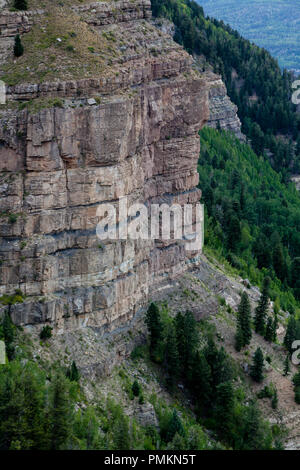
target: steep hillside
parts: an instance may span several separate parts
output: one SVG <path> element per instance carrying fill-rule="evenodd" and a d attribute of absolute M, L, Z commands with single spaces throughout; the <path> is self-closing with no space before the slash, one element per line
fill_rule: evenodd
<path fill-rule="evenodd" d="M 286 95 L 289 81 L 266 54 L 251 46 L 222 25 L 209 22 L 194 2 L 174 0 L 152 1 L 153 20 L 150 0 L 123 0 L 99 2 L 28 0 L 29 11 L 14 11 L 9 0 L 0 14 L 0 79 L 6 82 L 6 102 L 0 108 L 0 340 L 6 343 L 6 359 L 0 370 L 0 449 L 109 449 L 182 450 L 299 448 L 299 415 L 300 375 L 292 382 L 297 369 L 290 361 L 291 341 L 300 334 L 299 305 L 293 294 L 299 297 L 299 286 L 294 283 L 299 271 L 298 209 L 299 197 L 293 185 L 287 187 L 279 174 L 244 142 L 236 107 L 229 99 L 223 81 L 212 70 L 212 65 L 228 80 L 236 60 L 236 73 L 243 75 L 247 54 L 254 54 L 255 60 L 267 58 L 282 98 Z M 206 249 L 185 250 L 186 240 L 144 239 L 97 239 L 96 227 L 100 219 L 97 209 L 110 202 L 115 208 L 126 197 L 129 204 L 197 204 L 203 191 L 206 210 Z M 115 218 L 118 228 L 137 218 L 139 210 Z M 274 113 L 281 102 L 275 97 L 270 105 Z M 262 88 L 259 105 L 265 117 Z M 270 123 L 272 130 L 282 130 L 279 124 Z M 260 77 L 262 65 L 256 69 L 255 81 Z M 233 45 L 232 54 L 224 53 L 228 45 Z M 193 58 L 178 42 L 195 54 Z M 285 112 L 294 117 L 292 106 Z M 189 224 L 195 232 L 195 219 Z M 239 70 L 237 58 L 243 59 Z"/>
<path fill-rule="evenodd" d="M 243 36 L 258 45 L 268 50 L 274 57 L 278 59 L 280 66 L 290 70 L 292 69 L 300 71 L 300 51 L 299 46 L 300 38 L 299 34 L 300 18 L 300 5 L 293 1 L 279 0 L 237 0 L 196 0 L 205 9 L 205 14 L 223 21 L 239 31 Z"/>

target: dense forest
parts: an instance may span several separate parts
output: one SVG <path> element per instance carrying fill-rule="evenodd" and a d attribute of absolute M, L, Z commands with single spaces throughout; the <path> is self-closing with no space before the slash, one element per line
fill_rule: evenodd
<path fill-rule="evenodd" d="M 300 171 L 300 118 L 291 100 L 293 76 L 286 71 L 282 72 L 276 60 L 264 49 L 258 47 L 242 37 L 222 21 L 204 17 L 203 8 L 193 1 L 187 0 L 152 0 L 152 9 L 154 17 L 164 17 L 174 22 L 176 29 L 174 39 L 185 47 L 189 53 L 203 56 L 213 67 L 214 71 L 221 74 L 226 84 L 230 98 L 238 107 L 239 113 L 243 126 L 243 131 L 251 141 L 253 148 L 258 154 L 263 154 L 271 160 L 274 169 L 282 173 L 282 177 L 286 182 L 290 172 L 296 173 Z"/>
<path fill-rule="evenodd" d="M 289 70 L 293 69 L 300 70 L 300 4 L 292 0 L 196 0 L 204 9 L 206 14 L 216 18 L 221 19 L 239 31 L 242 35 L 256 44 L 267 49 L 274 57 L 278 59 L 280 66 Z"/>
<path fill-rule="evenodd" d="M 263 277 L 267 275 L 271 278 L 271 298 L 279 302 L 280 307 L 293 313 L 295 306 L 294 296 L 300 300 L 299 270 L 300 266 L 300 197 L 293 184 L 284 185 L 277 172 L 272 169 L 268 161 L 256 155 L 249 145 L 240 142 L 228 132 L 205 128 L 201 132 L 201 150 L 198 169 L 200 177 L 199 186 L 202 190 L 207 213 L 206 222 L 206 244 L 228 260 L 244 277 L 248 277 L 253 283 L 261 285 Z"/>
<path fill-rule="evenodd" d="M 151 359 L 164 369 L 166 384 L 171 393 L 176 389 L 179 382 L 184 383 L 191 395 L 198 420 L 214 433 L 226 448 L 242 450 L 269 449 L 278 449 L 282 448 L 281 438 L 283 434 L 277 426 L 273 427 L 263 420 L 255 397 L 249 398 L 246 392 L 246 388 L 239 379 L 240 375 L 239 369 L 223 347 L 216 344 L 212 325 L 204 321 L 197 324 L 192 313 L 188 311 L 184 313 L 178 312 L 176 316 L 172 318 L 168 315 L 168 308 L 166 304 L 160 308 L 153 302 L 148 309 L 146 320 L 150 337 L 149 346 Z M 264 358 L 259 348 L 254 355 L 251 370 L 252 381 L 262 382 L 264 378 L 262 371 Z M 177 441 L 182 443 L 179 448 L 185 449 L 185 433 L 177 416 Z M 270 393 L 274 400 L 272 407 L 276 408 L 276 389 Z"/>

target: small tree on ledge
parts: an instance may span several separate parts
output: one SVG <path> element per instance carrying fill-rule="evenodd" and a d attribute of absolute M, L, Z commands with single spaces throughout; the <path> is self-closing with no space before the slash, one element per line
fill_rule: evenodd
<path fill-rule="evenodd" d="M 27 10 L 28 8 L 27 0 L 14 0 L 14 8 L 18 10 Z"/>
<path fill-rule="evenodd" d="M 15 57 L 19 57 L 22 56 L 24 52 L 24 48 L 21 42 L 21 39 L 18 33 L 15 37 L 14 52 Z"/>

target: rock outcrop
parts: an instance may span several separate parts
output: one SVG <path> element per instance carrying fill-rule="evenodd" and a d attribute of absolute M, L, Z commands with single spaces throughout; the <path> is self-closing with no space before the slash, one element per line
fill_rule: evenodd
<path fill-rule="evenodd" d="M 99 241 L 96 235 L 97 207 L 108 202 L 117 205 L 119 198 L 126 196 L 129 204 L 136 203 L 197 203 L 201 195 L 198 185 L 197 163 L 200 145 L 198 131 L 209 118 L 209 85 L 207 78 L 192 68 L 192 58 L 168 36 L 155 28 L 150 22 L 150 0 L 99 2 L 73 8 L 96 34 L 106 35 L 115 44 L 120 36 L 119 49 L 105 69 L 105 74 L 79 80 L 27 83 L 19 82 L 7 88 L 7 105 L 0 107 L 0 260 L 0 293 L 3 313 L 8 307 L 15 324 L 44 326 L 48 322 L 57 332 L 71 330 L 88 325 L 113 329 L 129 319 L 149 300 L 152 291 L 169 279 L 177 276 L 198 260 L 199 252 L 187 252 L 182 241 L 128 240 Z M 8 30 L 3 19 L 7 14 L 3 13 L 0 19 L 1 29 Z M 146 38 L 147 28 L 151 28 L 151 42 Z M 6 39 L 0 36 L 0 44 Z"/>
<path fill-rule="evenodd" d="M 221 78 L 211 73 L 208 73 L 208 80 L 210 84 L 209 99 L 210 117 L 207 126 L 232 132 L 241 140 L 245 142 L 246 138 L 241 131 L 241 122 L 237 114 L 238 110 L 236 105 L 234 105 L 228 96 L 226 88 Z"/>

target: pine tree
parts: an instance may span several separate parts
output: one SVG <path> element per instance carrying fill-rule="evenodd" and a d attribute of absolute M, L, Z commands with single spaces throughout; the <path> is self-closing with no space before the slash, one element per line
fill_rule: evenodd
<path fill-rule="evenodd" d="M 264 279 L 262 293 L 260 298 L 259 303 L 256 309 L 255 316 L 255 329 L 256 333 L 260 334 L 263 336 L 265 332 L 265 319 L 268 311 L 269 301 L 269 294 L 270 278 L 267 277 Z"/>
<path fill-rule="evenodd" d="M 271 403 L 271 405 L 273 409 L 277 409 L 278 405 L 278 394 L 276 389 L 275 389 Z"/>
<path fill-rule="evenodd" d="M 18 33 L 15 37 L 14 52 L 15 57 L 18 57 L 22 56 L 24 52 L 24 48 L 22 44 L 21 39 Z"/>
<path fill-rule="evenodd" d="M 287 355 L 284 362 L 284 376 L 287 376 L 290 371 L 290 363 L 289 356 Z"/>
<path fill-rule="evenodd" d="M 279 243 L 275 246 L 273 254 L 273 263 L 274 269 L 278 278 L 283 282 L 286 277 L 286 265 L 283 250 L 282 245 L 283 244 Z"/>
<path fill-rule="evenodd" d="M 198 337 L 195 318 L 191 312 L 187 311 L 184 316 L 180 313 L 178 313 L 175 318 L 175 323 L 177 342 L 178 350 L 181 363 L 183 368 L 183 372 L 185 376 L 188 376 L 191 371 L 192 374 L 191 365 L 196 349 L 198 341 Z"/>
<path fill-rule="evenodd" d="M 259 450 L 263 449 L 263 445 L 265 430 L 261 424 L 261 419 L 260 412 L 256 403 L 257 402 L 251 402 L 249 406 L 246 407 L 246 411 L 244 419 L 244 426 L 241 433 L 242 435 L 242 450 Z"/>
<path fill-rule="evenodd" d="M 273 321 L 271 317 L 269 316 L 267 320 L 267 324 L 265 332 L 265 336 L 264 336 L 266 341 L 271 342 L 272 342 L 273 338 L 274 331 L 273 330 Z"/>
<path fill-rule="evenodd" d="M 263 379 L 263 371 L 264 359 L 263 354 L 260 348 L 257 348 L 256 352 L 255 352 L 253 360 L 253 364 L 251 367 L 250 374 L 253 379 L 257 382 L 261 382 Z"/>
<path fill-rule="evenodd" d="M 150 335 L 150 353 L 152 360 L 158 360 L 158 349 L 160 342 L 162 338 L 162 326 L 160 316 L 159 308 L 155 303 L 151 303 L 149 307 L 147 312 L 145 321 Z"/>
<path fill-rule="evenodd" d="M 137 380 L 135 380 L 132 385 L 132 391 L 134 396 L 137 397 L 140 395 L 141 391 L 141 387 Z"/>
<path fill-rule="evenodd" d="M 239 350 L 245 346 L 249 345 L 251 341 L 252 336 L 251 325 L 251 309 L 250 305 L 249 298 L 246 292 L 243 292 L 239 306 L 238 310 L 237 319 L 237 324 L 236 345 L 236 349 Z"/>
<path fill-rule="evenodd" d="M 292 346 L 294 341 L 296 340 L 297 332 L 297 322 L 294 316 L 292 314 L 289 319 L 285 337 L 284 340 L 284 344 L 286 347 L 290 354 L 292 354 L 293 350 Z"/>
<path fill-rule="evenodd" d="M 61 373 L 57 372 L 51 385 L 52 399 L 50 412 L 51 426 L 51 446 L 52 450 L 59 450 L 65 447 L 70 436 L 71 432 L 71 413 L 69 401 L 70 401 L 69 394 L 68 385 L 65 378 Z"/>
<path fill-rule="evenodd" d="M 277 331 L 279 323 L 278 320 L 278 315 L 276 310 L 274 308 L 274 314 L 272 330 L 273 330 L 272 335 L 272 341 L 275 342 L 276 342 L 277 338 Z"/>
<path fill-rule="evenodd" d="M 172 441 L 175 435 L 178 434 L 181 436 L 184 436 L 184 429 L 181 421 L 178 415 L 176 410 L 174 409 L 172 416 L 172 417 L 169 423 L 168 428 L 166 435 L 166 441 L 168 442 Z"/>
<path fill-rule="evenodd" d="M 203 352 L 197 352 L 194 358 L 194 363 L 192 367 L 193 373 L 189 381 L 190 387 L 195 397 L 197 404 L 198 409 L 203 412 L 207 412 L 210 405 L 211 407 L 212 387 L 212 378 L 211 369 L 207 361 Z"/>
<path fill-rule="evenodd" d="M 237 331 L 235 337 L 235 347 L 236 351 L 240 352 L 241 350 L 244 346 L 244 336 L 241 328 L 238 324 Z"/>
<path fill-rule="evenodd" d="M 71 367 L 67 372 L 67 377 L 71 380 L 69 381 L 74 381 L 78 382 L 80 378 L 80 375 L 76 364 L 74 360 L 71 365 Z"/>
<path fill-rule="evenodd" d="M 216 403 L 215 416 L 218 432 L 221 438 L 228 439 L 231 435 L 233 424 L 234 396 L 233 389 L 231 382 L 227 381 L 217 386 L 216 393 Z"/>
<path fill-rule="evenodd" d="M 128 420 L 127 416 L 125 416 L 123 412 L 120 412 L 118 416 L 115 421 L 113 429 L 114 446 L 116 450 L 129 450 L 131 446 L 130 445 L 130 433 Z"/>
<path fill-rule="evenodd" d="M 166 344 L 165 353 L 165 361 L 164 359 L 166 370 L 168 375 L 167 379 L 168 385 L 172 388 L 178 379 L 180 375 L 180 362 L 177 343 L 176 332 L 175 328 L 172 323 L 169 328 Z"/>
<path fill-rule="evenodd" d="M 28 9 L 27 0 L 14 0 L 14 8 L 18 10 L 26 10 Z"/>

